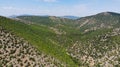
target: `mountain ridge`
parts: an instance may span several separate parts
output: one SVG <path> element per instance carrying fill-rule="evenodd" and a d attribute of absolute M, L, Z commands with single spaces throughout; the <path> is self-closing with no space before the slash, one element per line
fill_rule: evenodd
<path fill-rule="evenodd" d="M 88 26 L 89 30 L 91 28 L 99 28 L 97 27 L 102 28 L 111 28 L 115 26 L 120 23 L 119 20 L 120 22 L 119 18 L 120 20 L 120 14 L 119 13 L 109 12 L 101 12 L 103 13 L 99 13 L 91 16 L 83 17 L 79 19 L 77 19 L 76 23 L 81 26 L 77 26 L 80 28 L 82 27 L 85 28 L 86 26 L 86 30 Z M 85 29 L 84 28 L 84 30 L 85 30 Z"/>
<path fill-rule="evenodd" d="M 63 63 L 63 67 L 106 67 L 119 67 L 120 57 L 120 33 L 120 15 L 117 13 L 106 12 L 102 12 L 95 15 L 84 17 L 74 20 L 66 19 L 53 16 L 47 17 L 32 16 L 28 16 L 16 17 L 21 20 L 18 20 L 9 18 L 1 17 L 0 18 L 0 26 L 4 27 L 5 29 L 10 31 L 14 33 L 14 34 L 23 38 L 38 49 L 38 51 L 42 52 L 51 56 L 55 58 L 55 60 L 57 60 Z M 59 67 L 59 63 L 57 64 L 55 64 Z M 30 24 L 28 23 L 31 22 Z"/>

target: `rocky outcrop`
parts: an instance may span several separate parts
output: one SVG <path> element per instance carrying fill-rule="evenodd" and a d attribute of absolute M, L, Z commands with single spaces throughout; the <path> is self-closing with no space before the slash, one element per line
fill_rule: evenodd
<path fill-rule="evenodd" d="M 22 38 L 18 37 L 6 30 L 1 27 L 0 28 L 0 67 L 65 67 L 65 65 L 61 63 L 61 62 L 54 58 L 41 52 L 37 51 L 38 50 L 34 48 L 36 47 L 34 47 L 29 43 Z"/>

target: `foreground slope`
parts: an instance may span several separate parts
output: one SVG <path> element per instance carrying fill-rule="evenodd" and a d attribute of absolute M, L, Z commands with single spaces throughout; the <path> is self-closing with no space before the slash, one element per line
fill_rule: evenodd
<path fill-rule="evenodd" d="M 72 60 L 66 53 L 65 48 L 64 48 L 60 46 L 55 42 L 51 39 L 53 38 L 54 39 L 53 37 L 56 37 L 56 35 L 53 31 L 48 29 L 48 28 L 44 26 L 39 26 L 34 24 L 28 25 L 30 24 L 27 24 L 14 20 L 9 19 L 4 17 L 0 17 L 0 26 L 1 26 L 10 31 L 16 35 L 25 39 L 26 40 L 40 51 L 46 53 L 48 55 L 52 56 L 57 59 L 61 62 L 61 60 L 63 64 L 67 66 L 75 65 L 76 66 L 74 62 Z"/>
<path fill-rule="evenodd" d="M 60 61 L 55 59 L 55 58 L 50 56 L 38 51 L 39 50 L 34 49 L 36 48 L 34 47 L 22 38 L 19 37 L 11 33 L 7 30 L 3 29 L 4 28 L 0 26 L 0 67 L 5 67 L 3 66 L 8 67 L 44 67 L 42 66 L 47 67 L 61 67 L 65 65 L 63 63 L 62 65 Z"/>

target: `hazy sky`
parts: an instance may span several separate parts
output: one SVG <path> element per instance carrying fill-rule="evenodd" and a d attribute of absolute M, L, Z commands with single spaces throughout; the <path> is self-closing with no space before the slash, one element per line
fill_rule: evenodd
<path fill-rule="evenodd" d="M 71 15 L 78 16 L 83 17 L 81 16 L 86 16 L 94 14 L 101 12 L 112 11 L 112 12 L 116 12 L 120 13 L 120 0 L 0 0 L 0 15 L 6 16 L 15 15 L 21 15 L 25 14 L 36 15 L 52 15 L 56 16 Z"/>

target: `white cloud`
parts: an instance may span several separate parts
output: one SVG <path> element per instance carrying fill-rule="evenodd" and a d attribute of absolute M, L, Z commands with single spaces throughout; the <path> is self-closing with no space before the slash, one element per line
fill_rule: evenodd
<path fill-rule="evenodd" d="M 57 0 L 35 0 L 38 1 L 49 2 L 57 2 Z"/>
<path fill-rule="evenodd" d="M 56 2 L 58 0 L 42 0 L 45 2 Z"/>
<path fill-rule="evenodd" d="M 64 6 L 66 5 L 62 6 L 63 5 L 52 6 L 52 8 L 45 6 L 39 6 L 35 8 L 33 7 L 27 7 L 29 8 L 25 7 L 17 7 L 13 6 L 15 7 L 11 6 L 8 6 L 0 7 L 0 15 L 8 16 L 13 15 L 20 15 L 24 14 L 37 15 L 49 15 L 60 16 L 67 15 L 82 16 L 86 16 L 90 14 L 92 14 L 96 11 L 91 10 L 90 6 L 89 6 L 86 4 L 74 4 L 76 5 L 66 6 L 68 5 Z"/>
<path fill-rule="evenodd" d="M 35 8 L 21 8 L 17 7 L 9 6 L 0 7 L 0 14 L 3 15 L 9 16 L 10 15 L 16 15 L 25 14 L 40 15 L 50 15 L 59 16 L 68 15 L 83 16 L 87 10 L 88 9 L 86 5 L 84 4 L 78 5 L 80 4 L 75 4 L 77 5 L 67 6 L 60 6 L 62 5 L 58 6 L 53 6 L 52 8 L 46 7 L 37 7 L 37 9 Z"/>
<path fill-rule="evenodd" d="M 3 9 L 7 10 L 16 9 L 14 7 L 8 6 L 6 7 L 0 7 Z"/>
<path fill-rule="evenodd" d="M 25 14 L 36 15 L 42 15 L 46 14 L 46 16 L 49 12 L 49 10 L 45 9 L 43 8 L 45 7 L 41 8 L 36 8 L 38 9 L 34 8 L 23 8 L 17 7 L 7 6 L 3 6 L 5 7 L 0 7 L 0 15 L 6 16 L 15 15 L 21 15 Z"/>

